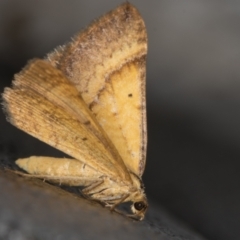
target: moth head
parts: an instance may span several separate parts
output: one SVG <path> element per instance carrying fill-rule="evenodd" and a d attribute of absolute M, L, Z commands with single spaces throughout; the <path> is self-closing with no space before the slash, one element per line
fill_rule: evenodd
<path fill-rule="evenodd" d="M 137 175 L 131 172 L 130 171 L 130 175 L 131 177 L 133 182 L 133 186 L 135 187 L 130 197 L 131 201 L 133 203 L 131 206 L 132 215 L 128 215 L 131 217 L 138 220 L 143 220 L 144 217 L 148 206 L 147 200 L 144 191 L 144 186 L 140 177 Z"/>
<path fill-rule="evenodd" d="M 131 206 L 131 210 L 133 214 L 132 217 L 137 219 L 139 220 L 143 220 L 144 217 L 148 206 L 147 200 L 145 196 L 143 194 L 141 199 L 140 197 L 138 200 L 134 201 L 132 205 Z"/>

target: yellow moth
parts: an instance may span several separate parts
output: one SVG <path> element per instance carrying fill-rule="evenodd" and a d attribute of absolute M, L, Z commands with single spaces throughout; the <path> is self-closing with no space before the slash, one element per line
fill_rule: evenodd
<path fill-rule="evenodd" d="M 9 122 L 18 128 L 73 157 L 73 159 L 44 157 L 31 157 L 17 160 L 16 165 L 28 172 L 30 177 L 36 177 L 71 186 L 79 186 L 86 197 L 100 202 L 112 209 L 117 210 L 116 206 L 125 202 L 132 202 L 131 209 L 131 217 L 141 220 L 143 219 L 148 205 L 141 178 L 145 167 L 146 147 L 147 140 L 146 133 L 145 75 L 146 71 L 147 36 L 144 22 L 138 11 L 128 3 L 124 3 L 117 8 L 104 15 L 83 31 L 76 35 L 71 42 L 63 46 L 59 47 L 42 60 L 38 59 L 31 60 L 21 72 L 15 75 L 12 88 L 5 88 L 3 95 L 3 105 Z"/>

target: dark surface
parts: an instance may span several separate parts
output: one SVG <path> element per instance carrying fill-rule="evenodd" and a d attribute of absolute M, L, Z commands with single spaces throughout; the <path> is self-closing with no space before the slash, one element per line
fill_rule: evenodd
<path fill-rule="evenodd" d="M 77 214 L 72 221 L 80 222 L 76 231 L 92 234 L 102 223 L 105 235 L 110 234 L 106 229 L 115 221 L 119 229 L 119 235 L 124 236 L 126 224 L 129 233 L 139 235 L 146 239 L 144 234 L 156 232 L 155 237 L 166 236 L 179 240 L 180 229 L 185 229 L 184 225 L 172 224 L 172 216 L 168 222 L 168 215 L 158 206 L 162 206 L 175 217 L 179 219 L 208 239 L 217 240 L 240 240 L 240 234 L 240 147 L 240 113 L 240 30 L 239 25 L 240 1 L 166 0 L 132 1 L 140 11 L 146 23 L 149 39 L 148 69 L 147 76 L 148 120 L 149 138 L 147 163 L 144 179 L 147 195 L 157 205 L 150 207 L 145 223 L 136 223 L 115 214 L 111 214 L 106 210 L 80 199 L 81 208 L 87 214 L 81 219 L 80 210 L 76 209 Z M 118 5 L 121 1 L 103 0 L 98 4 L 94 1 L 44 0 L 40 1 L 24 0 L 2 0 L 0 4 L 0 90 L 6 85 L 10 85 L 12 75 L 20 70 L 28 60 L 34 57 L 42 57 L 56 46 L 65 42 L 76 32 L 85 26 L 93 19 Z M 3 227 L 8 232 L 18 225 L 20 230 L 24 229 L 21 220 L 29 213 L 28 220 L 37 217 L 35 213 L 31 215 L 27 208 L 34 202 L 38 202 L 42 225 L 31 224 L 31 220 L 27 221 L 25 234 L 43 234 L 54 225 L 53 229 L 60 229 L 63 235 L 69 233 L 71 226 L 62 227 L 66 221 L 63 216 L 64 209 L 61 197 L 54 197 L 55 203 L 51 205 L 52 209 L 45 210 L 44 204 L 45 184 L 41 187 L 41 181 L 19 180 L 18 176 L 8 178 L 4 173 L 0 175 L 2 180 L 1 189 L 10 200 L 6 201 L 3 193 L 0 198 L 1 203 L 10 215 L 4 214 Z M 64 156 L 56 151 L 7 124 L 0 111 L 0 144 L 1 160 L 8 164 L 20 157 L 36 155 Z M 106 220 L 102 215 L 90 225 L 81 224 L 81 221 L 91 221 L 91 213 L 100 211 L 107 215 Z M 46 190 L 52 200 L 56 187 L 50 187 L 51 190 Z M 65 202 L 72 201 L 72 196 L 67 194 Z M 159 219 L 154 219 L 152 212 L 157 212 Z M 20 186 L 19 181 L 23 183 L 18 191 L 12 185 Z M 52 216 L 62 209 L 62 215 Z M 46 225 L 44 219 L 53 219 Z M 167 230 L 172 234 L 163 235 Z M 29 190 L 37 194 L 27 194 Z M 195 239 L 190 234 L 187 239 Z M 39 197 L 40 201 L 33 200 Z M 174 228 L 178 225 L 178 231 Z"/>

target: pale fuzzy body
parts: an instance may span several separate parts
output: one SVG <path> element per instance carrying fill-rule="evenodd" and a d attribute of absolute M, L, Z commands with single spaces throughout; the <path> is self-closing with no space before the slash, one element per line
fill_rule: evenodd
<path fill-rule="evenodd" d="M 145 166 L 146 148 L 146 114 L 145 91 L 145 61 L 147 49 L 147 37 L 144 23 L 138 11 L 127 2 L 97 20 L 85 30 L 79 34 L 68 44 L 49 54 L 46 60 L 32 60 L 15 78 L 12 88 L 6 88 L 3 95 L 3 105 L 8 119 L 12 124 L 33 136 L 70 155 L 73 159 L 63 159 L 44 157 L 33 157 L 17 160 L 16 163 L 33 177 L 43 178 L 49 181 L 72 186 L 83 186 L 83 192 L 87 197 L 100 202 L 113 209 L 120 203 L 130 201 L 134 203 L 131 208 L 134 218 L 143 219 L 147 206 L 147 201 L 145 196 L 141 178 Z"/>
<path fill-rule="evenodd" d="M 77 186 L 87 186 L 96 181 L 101 177 L 101 173 L 93 169 L 87 165 L 79 161 L 74 159 L 62 158 L 44 157 L 38 156 L 30 156 L 32 157 L 17 160 L 16 163 L 20 168 L 30 173 L 39 177 L 41 175 L 46 176 L 53 182 L 58 183 L 62 185 Z"/>

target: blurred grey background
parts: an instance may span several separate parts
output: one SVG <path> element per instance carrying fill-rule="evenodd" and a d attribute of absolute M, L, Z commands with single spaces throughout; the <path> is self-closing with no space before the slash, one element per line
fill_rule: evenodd
<path fill-rule="evenodd" d="M 223 1 L 219 0 L 206 1 L 202 0 L 132 0 L 131 3 L 137 7 L 145 20 L 149 39 L 149 49 L 147 65 L 147 91 L 149 140 L 147 165 L 144 177 L 147 195 L 156 203 L 164 207 L 178 218 L 183 220 L 208 239 L 221 240 L 226 240 L 240 239 L 240 98 L 240 1 L 234 0 Z M 13 74 L 19 71 L 29 59 L 36 57 L 42 57 L 56 46 L 69 41 L 70 37 L 86 26 L 94 19 L 119 5 L 123 1 L 113 0 L 103 0 L 99 1 L 87 0 L 36 0 L 0 0 L 0 91 L 5 86 L 10 84 Z M 62 154 L 16 129 L 6 122 L 2 112 L 0 112 L 0 150 L 9 149 L 9 153 L 16 156 L 45 155 L 60 155 Z"/>

